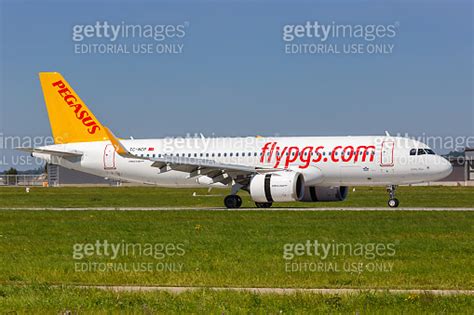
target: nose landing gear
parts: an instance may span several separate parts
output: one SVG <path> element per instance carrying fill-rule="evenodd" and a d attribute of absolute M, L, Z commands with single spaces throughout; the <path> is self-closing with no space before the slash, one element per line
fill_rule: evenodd
<path fill-rule="evenodd" d="M 387 192 L 389 192 L 389 196 L 388 205 L 390 208 L 394 208 L 398 207 L 399 203 L 399 201 L 395 196 L 396 185 L 390 185 L 388 186 L 387 187 Z"/>

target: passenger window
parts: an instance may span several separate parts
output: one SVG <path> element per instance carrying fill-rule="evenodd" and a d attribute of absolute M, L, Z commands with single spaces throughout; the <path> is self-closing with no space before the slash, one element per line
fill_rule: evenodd
<path fill-rule="evenodd" d="M 225 157 L 228 155 L 225 153 L 222 155 Z"/>
<path fill-rule="evenodd" d="M 221 153 L 218 153 L 218 157 L 221 157 Z"/>
<path fill-rule="evenodd" d="M 416 149 L 412 149 L 411 148 L 410 153 L 411 156 L 416 155 L 417 150 Z"/>
<path fill-rule="evenodd" d="M 425 149 L 418 149 L 418 155 L 423 155 L 427 153 L 423 150 Z"/>

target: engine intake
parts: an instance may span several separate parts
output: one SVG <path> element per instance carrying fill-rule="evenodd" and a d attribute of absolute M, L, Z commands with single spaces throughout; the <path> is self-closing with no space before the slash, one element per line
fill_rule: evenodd
<path fill-rule="evenodd" d="M 311 186 L 306 186 L 304 190 L 304 195 L 301 201 L 306 202 L 332 201 L 341 201 L 345 200 L 348 194 L 348 190 L 349 190 L 347 186 L 333 187 Z"/>
<path fill-rule="evenodd" d="M 288 172 L 279 172 L 264 174 L 257 174 L 252 178 L 249 186 L 249 190 L 252 200 L 256 202 L 281 202 L 298 201 L 302 199 L 304 195 L 304 178 L 301 173 L 293 172 Z"/>

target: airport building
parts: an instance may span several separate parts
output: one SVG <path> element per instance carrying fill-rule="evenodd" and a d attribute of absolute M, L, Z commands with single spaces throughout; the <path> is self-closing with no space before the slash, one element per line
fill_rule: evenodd
<path fill-rule="evenodd" d="M 466 183 L 466 185 L 471 184 L 469 183 L 474 183 L 474 148 L 466 148 L 464 153 L 465 154 L 457 157 L 449 157 L 449 161 L 450 161 L 453 167 L 453 172 L 447 177 L 441 180 L 441 182 Z"/>

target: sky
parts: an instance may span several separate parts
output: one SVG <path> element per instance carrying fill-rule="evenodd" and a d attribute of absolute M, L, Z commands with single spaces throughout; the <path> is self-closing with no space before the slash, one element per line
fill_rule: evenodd
<path fill-rule="evenodd" d="M 226 1 L 0 1 L 0 136 L 43 137 L 50 135 L 50 127 L 37 74 L 40 70 L 61 72 L 101 122 L 121 137 L 150 138 L 202 133 L 209 136 L 288 135 L 379 135 L 387 131 L 397 134 L 469 137 L 474 135 L 473 72 L 473 3 L 467 0 L 443 1 L 377 1 Z M 107 38 L 96 36 L 79 41 L 73 41 L 73 30 L 76 25 L 93 25 L 99 22 L 114 25 L 184 25 L 184 36 L 158 41 L 148 38 L 120 38 L 113 43 Z M 323 43 L 320 38 L 303 37 L 291 42 L 283 40 L 284 25 L 303 25 L 308 22 L 326 25 L 391 25 L 395 27 L 395 35 L 370 41 L 352 36 L 347 38 L 333 37 Z M 181 53 L 114 54 L 76 53 L 73 45 L 94 43 L 131 46 L 138 44 L 183 46 Z M 365 53 L 285 53 L 285 44 L 322 44 L 326 47 L 361 44 Z M 386 53 L 368 53 L 370 44 L 393 49 Z M 15 163 L 7 157 L 0 163 L 0 170 Z M 13 154 L 9 147 L 0 150 L 4 157 Z"/>

